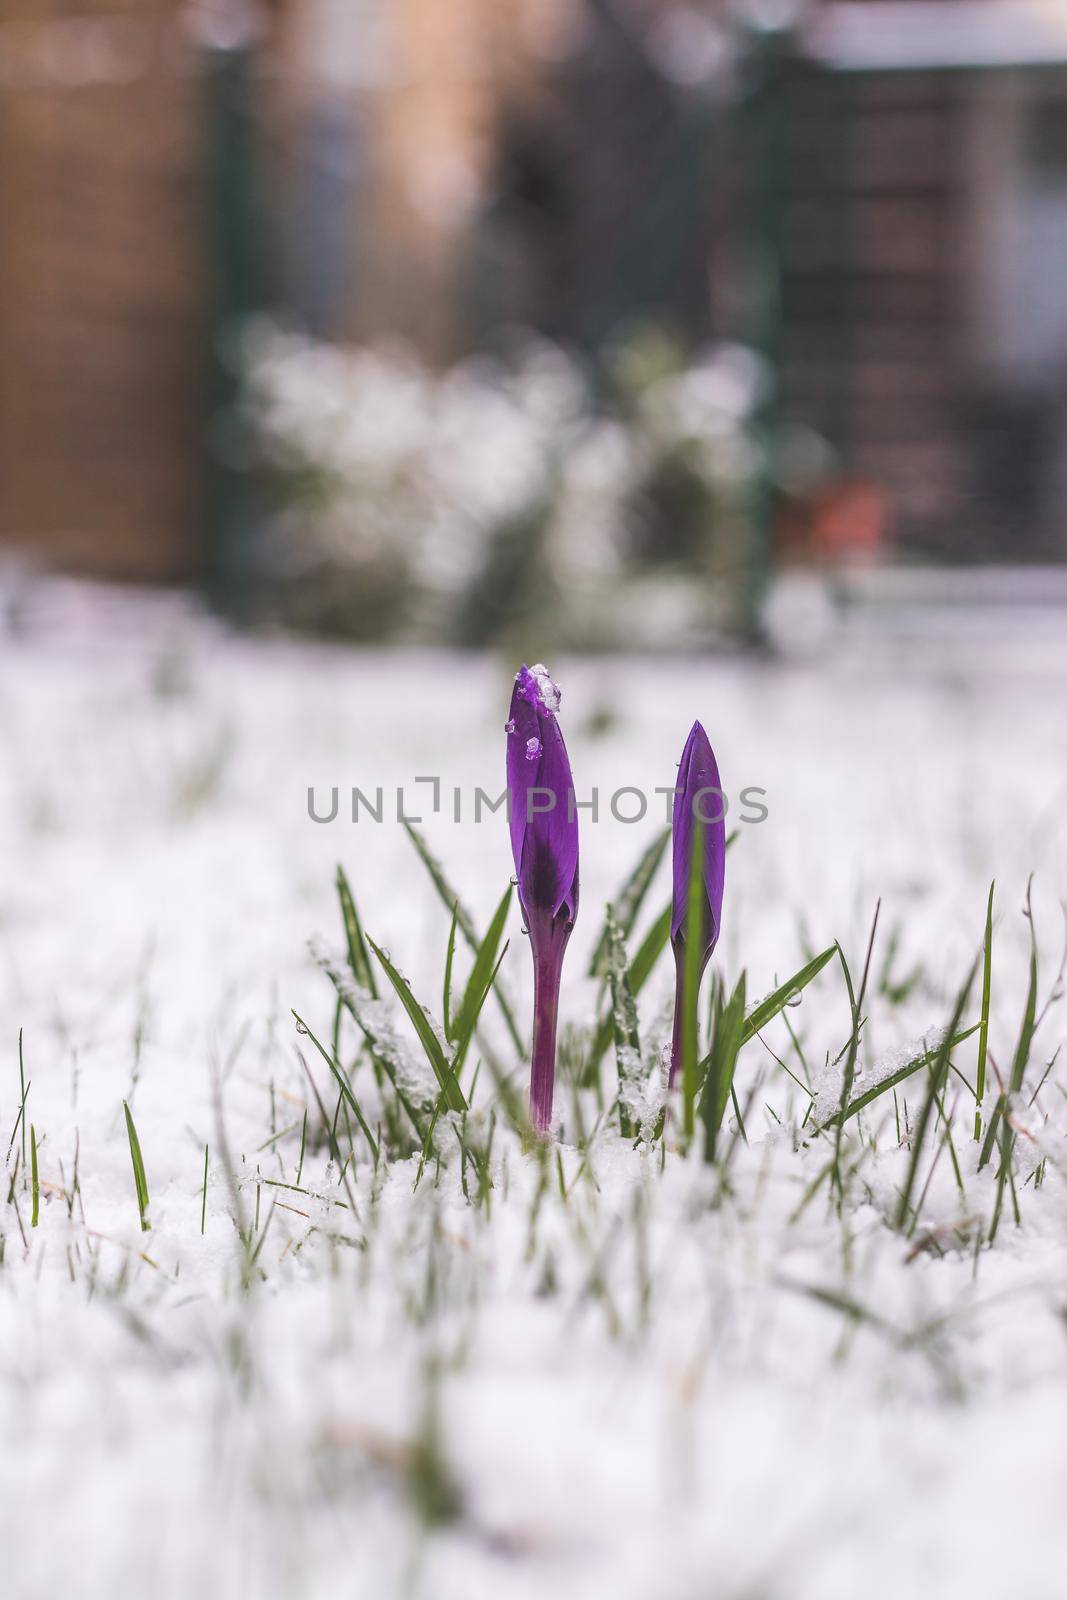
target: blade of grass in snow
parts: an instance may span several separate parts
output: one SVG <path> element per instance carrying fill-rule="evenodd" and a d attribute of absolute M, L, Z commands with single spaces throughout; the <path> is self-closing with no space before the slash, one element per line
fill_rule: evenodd
<path fill-rule="evenodd" d="M 835 943 L 812 959 L 786 982 L 777 988 L 754 1008 L 745 1019 L 741 1034 L 741 1045 L 746 1044 L 803 991 L 833 958 L 838 948 Z"/>
<path fill-rule="evenodd" d="M 320 1114 L 320 1120 L 327 1137 L 331 1155 L 339 1170 L 339 1178 L 344 1187 L 348 1200 L 350 1210 L 358 1219 L 359 1211 L 348 1178 L 346 1163 L 343 1159 L 326 1110 L 313 1075 L 302 1053 L 297 1049 L 297 1055 L 306 1076 Z"/>
<path fill-rule="evenodd" d="M 708 1069 L 705 1076 L 700 1097 L 699 1112 L 705 1131 L 705 1160 L 711 1164 L 715 1161 L 718 1136 L 733 1089 L 733 1080 L 744 1027 L 746 996 L 746 979 L 743 971 L 728 1001 L 724 1002 L 721 988 L 718 993 Z"/>
<path fill-rule="evenodd" d="M 28 1091 L 24 1075 L 23 1030 L 20 1026 L 18 1044 L 20 1091 L 20 1111 L 22 1131 L 22 1142 L 21 1146 L 23 1166 L 25 1166 L 26 1156 L 25 1108 Z"/>
<path fill-rule="evenodd" d="M 1001 1097 L 1000 1117 L 1002 1125 L 1000 1163 L 997 1179 L 997 1193 L 989 1235 L 990 1245 L 994 1242 L 999 1227 L 1005 1185 L 1012 1173 L 1015 1133 L 1009 1113 L 1009 1105 L 1022 1089 L 1036 1027 L 1038 972 L 1037 944 L 1032 914 L 1030 883 L 1028 884 L 1025 913 L 1029 924 L 1030 936 L 1030 958 L 1027 996 L 1019 1035 L 1013 1059 L 1007 1094 Z M 1015 1213 L 1017 1225 L 1019 1220 L 1018 1204 L 1015 1200 Z"/>
<path fill-rule="evenodd" d="M 509 884 L 497 907 L 485 936 L 478 948 L 457 1018 L 455 1031 L 456 1039 L 464 1039 L 463 1048 L 456 1052 L 455 1069 L 458 1073 L 477 1019 L 483 1007 L 487 984 L 492 987 L 499 965 L 497 955 L 511 905 L 513 886 Z"/>
<path fill-rule="evenodd" d="M 657 834 L 650 845 L 644 850 L 633 870 L 606 909 L 604 922 L 589 964 L 588 975 L 607 979 L 610 969 L 610 943 L 609 914 L 613 917 L 617 928 L 624 941 L 629 938 L 671 837 L 671 828 L 669 824 Z"/>
<path fill-rule="evenodd" d="M 481 943 L 472 919 L 448 881 L 440 864 L 430 850 L 419 832 L 407 819 L 402 818 L 403 826 L 447 910 L 455 916 L 459 929 L 471 950 L 477 955 Z M 520 1057 L 525 1058 L 526 1045 L 519 1031 L 506 996 L 499 981 L 495 986 L 496 998 L 513 1044 Z"/>
<path fill-rule="evenodd" d="M 292 1014 L 300 1031 L 308 1037 L 326 1063 L 336 1082 L 341 1095 L 354 1114 L 368 1144 L 375 1166 L 379 1160 L 379 1151 L 377 1143 L 364 1116 L 360 1103 L 339 1063 L 325 1048 L 304 1020 L 294 1010 Z M 306 1110 L 304 1116 L 304 1129 L 306 1135 Z M 303 1138 L 302 1134 L 301 1167 L 303 1155 Z"/>
<path fill-rule="evenodd" d="M 26 1164 L 26 1129 L 25 1112 L 28 1095 L 31 1085 L 25 1082 L 23 1052 L 23 1031 L 20 1027 L 18 1046 L 20 1090 L 20 1101 L 19 1110 L 13 1125 L 7 1152 L 9 1157 L 20 1128 L 22 1129 L 21 1154 L 23 1169 Z"/>
<path fill-rule="evenodd" d="M 464 1005 L 464 1021 L 456 1043 L 456 1049 L 452 1064 L 452 1068 L 457 1080 L 462 1069 L 479 1017 L 490 992 L 508 947 L 506 942 L 494 966 L 485 976 L 480 993 L 475 994 L 470 1001 L 465 998 Z"/>
<path fill-rule="evenodd" d="M 878 1080 L 850 1101 L 844 1111 L 844 1121 L 850 1119 L 882 1095 L 897 1087 L 900 1083 L 934 1062 L 941 1050 L 941 1040 L 936 1045 L 908 1057 L 883 1078 Z M 958 1032 L 951 1042 L 951 1049 L 977 1032 L 978 1024 L 969 1028 Z M 822 1133 L 836 1124 L 841 1114 L 840 1107 L 815 1130 Z"/>
<path fill-rule="evenodd" d="M 609 905 L 606 910 L 605 928 L 607 933 L 606 974 L 610 988 L 619 1095 L 620 1134 L 625 1138 L 632 1138 L 636 1132 L 626 1102 L 626 1090 L 640 1070 L 640 1041 L 636 1006 L 627 976 L 628 962 L 623 931 L 616 919 L 613 908 Z"/>
<path fill-rule="evenodd" d="M 455 951 L 458 905 L 454 907 L 447 947 L 443 984 L 443 1025 L 446 1038 L 451 1043 L 455 1043 L 455 1032 L 452 1026 L 452 974 Z"/>
<path fill-rule="evenodd" d="M 669 940 L 672 909 L 669 902 L 647 932 L 628 969 L 627 981 L 631 994 L 636 999 L 667 946 Z M 595 1079 L 596 1070 L 611 1042 L 614 1028 L 612 1012 L 610 1008 L 600 1019 L 593 1040 L 585 1081 L 587 1086 Z"/>
<path fill-rule="evenodd" d="M 786 982 L 780 985 L 753 1008 L 745 1019 L 741 1031 L 739 1049 L 748 1043 L 775 1017 L 794 1001 L 823 969 L 838 951 L 838 947 L 835 943 L 812 959 Z M 710 1055 L 699 1064 L 698 1075 L 706 1075 L 710 1062 Z"/>
<path fill-rule="evenodd" d="M 384 952 L 373 940 L 369 940 L 370 947 L 379 961 L 413 1026 L 444 1096 L 446 1105 L 450 1110 L 461 1111 L 466 1110 L 466 1099 L 427 1014 L 415 998 L 407 982 L 397 970 Z"/>
<path fill-rule="evenodd" d="M 200 1224 L 201 1235 L 205 1235 L 206 1227 L 206 1204 L 208 1183 L 209 1161 L 209 1146 L 205 1142 L 204 1153 L 204 1161 L 202 1191 L 202 1200 Z"/>
<path fill-rule="evenodd" d="M 1008 1091 L 1013 1095 L 1021 1092 L 1030 1056 L 1036 1025 L 1038 974 L 1038 954 L 1030 896 L 1030 888 L 1028 884 L 1025 914 L 1028 922 L 1030 935 L 1030 959 L 1027 997 L 1022 1024 L 1013 1059 Z"/>
<path fill-rule="evenodd" d="M 123 1104 L 135 1184 L 136 1195 L 142 1232 L 151 1230 L 148 1218 L 149 1196 L 147 1181 L 141 1149 L 136 1129 L 128 1104 L 124 1099 Z"/>
<path fill-rule="evenodd" d="M 975 1094 L 976 1100 L 973 1137 L 976 1142 L 981 1139 L 982 1111 L 985 1093 L 988 1047 L 988 1032 L 991 990 L 992 950 L 992 922 L 995 881 L 990 884 L 988 897 L 983 950 L 983 970 L 982 1001 L 979 1028 L 978 1053 Z"/>
<path fill-rule="evenodd" d="M 378 998 L 378 992 L 353 894 L 343 867 L 338 865 L 336 873 L 336 883 L 341 909 L 349 963 L 356 980 L 374 998 Z"/>
<path fill-rule="evenodd" d="M 420 1147 L 425 1137 L 426 1123 L 433 1110 L 433 1099 L 419 1087 L 410 1083 L 396 1043 L 391 1036 L 391 1025 L 385 1026 L 378 1012 L 381 1002 L 369 1002 L 366 994 L 324 948 L 313 942 L 312 947 L 314 958 L 333 984 L 336 993 L 362 1033 L 380 1085 L 387 1082 L 395 1100 L 395 1109 L 391 1100 L 384 1108 L 388 1116 L 396 1109 L 401 1111 L 413 1130 Z"/>
<path fill-rule="evenodd" d="M 977 961 L 972 965 L 958 994 L 950 1021 L 941 1044 L 930 1067 L 930 1084 L 912 1135 L 911 1154 L 904 1186 L 901 1192 L 896 1217 L 896 1226 L 902 1230 L 906 1227 L 923 1147 L 934 1108 L 942 1097 L 948 1074 L 950 1053 L 972 988 L 977 968 Z M 917 1207 L 909 1231 L 913 1231 L 920 1214 Z"/>
<path fill-rule="evenodd" d="M 838 945 L 838 951 L 846 980 L 852 1013 L 852 1025 L 843 1077 L 838 1119 L 836 1124 L 833 1163 L 833 1179 L 840 1205 L 844 1197 L 840 1160 L 845 1119 L 844 1112 L 852 1096 L 861 1030 L 863 1026 L 863 1004 L 868 983 L 881 906 L 880 898 L 876 904 L 858 995 L 854 993 L 850 972 L 843 952 Z"/>
<path fill-rule="evenodd" d="M 892 1005 L 902 1005 L 916 987 L 923 974 L 922 962 L 916 964 L 908 975 L 900 979 L 894 979 L 893 971 L 901 940 L 901 930 L 899 922 L 892 928 L 887 943 L 876 988 L 877 995 L 887 998 Z"/>
<path fill-rule="evenodd" d="M 31 1197 L 32 1201 L 31 1220 L 31 1227 L 36 1228 L 39 1222 L 39 1211 L 40 1193 L 37 1145 L 35 1128 L 31 1123 L 30 1134 L 31 1172 Z"/>
<path fill-rule="evenodd" d="M 987 1127 L 979 1158 L 979 1171 L 989 1163 L 999 1126 L 1005 1112 L 1009 1096 L 1021 1090 L 1036 1024 L 1037 984 L 1037 952 L 1033 921 L 1030 911 L 1030 891 L 1028 886 L 1026 915 L 1028 916 L 1030 932 L 1030 956 L 1028 988 L 1022 1023 L 1013 1058 L 1013 1062 L 1008 1084 L 999 1095 Z"/>
<path fill-rule="evenodd" d="M 302 1121 L 301 1138 L 295 1181 L 298 1186 L 301 1180 L 307 1143 L 307 1106 L 305 1105 Z"/>

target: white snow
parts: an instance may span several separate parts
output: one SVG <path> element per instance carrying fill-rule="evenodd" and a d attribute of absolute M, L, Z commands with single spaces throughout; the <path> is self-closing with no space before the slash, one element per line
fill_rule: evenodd
<path fill-rule="evenodd" d="M 910 1155 L 898 1145 L 891 1096 L 866 1118 L 874 1150 L 844 1141 L 857 1170 L 839 1212 L 817 1180 L 830 1148 L 800 1128 L 807 1102 L 769 1052 L 799 1067 L 781 1018 L 742 1053 L 738 1082 L 752 1144 L 735 1146 L 725 1188 L 703 1163 L 622 1144 L 606 1114 L 588 1151 L 578 1149 L 572 1086 L 559 1084 L 560 1156 L 541 1161 L 497 1123 L 487 1204 L 465 1198 L 455 1122 L 445 1121 L 418 1188 L 419 1157 L 375 1169 L 362 1142 L 343 1180 L 322 1139 L 298 1047 L 332 1116 L 332 1080 L 290 1010 L 329 1045 L 335 993 L 307 943 L 340 944 L 333 869 L 344 862 L 366 927 L 438 1017 L 449 919 L 387 802 L 384 823 L 310 820 L 307 788 L 397 786 L 483 930 L 513 868 L 503 815 L 452 822 L 449 790 L 500 792 L 512 662 L 340 650 L 236 637 L 186 603 L 55 585 L 12 601 L 0 651 L 0 1146 L 8 1156 L 0 1216 L 0 1543 L 4 1600 L 149 1594 L 156 1600 L 379 1595 L 694 1599 L 884 1600 L 1057 1594 L 1067 1557 L 1061 1490 L 1067 1474 L 1067 1218 L 1063 1097 L 1051 1079 L 1034 1106 L 1017 1105 L 1021 1228 L 1007 1203 L 994 1248 L 974 1251 L 997 1195 L 992 1167 L 979 1174 L 965 1087 L 950 1079 L 963 1196 L 943 1149 L 911 1237 L 891 1226 Z M 977 653 L 859 638 L 830 660 L 758 667 L 726 660 L 556 662 L 579 801 L 600 787 L 599 821 L 582 810 L 582 902 L 564 973 L 563 1028 L 590 1021 L 599 985 L 584 975 L 604 907 L 662 820 L 655 797 L 640 825 L 618 823 L 606 801 L 616 787 L 668 785 L 694 716 L 708 728 L 731 800 L 748 784 L 766 789 L 767 822 L 741 827 L 729 858 L 718 968 L 762 995 L 837 937 L 858 980 L 876 898 L 883 900 L 861 1054 L 868 1083 L 914 1039 L 935 1037 L 982 936 L 988 881 L 997 878 L 991 1055 L 1008 1072 L 1024 1004 L 1029 937 L 1021 909 L 1031 869 L 1044 1001 L 1059 962 L 1067 871 L 1062 725 L 1067 644 L 1029 659 L 1025 635 Z M 788 1016 L 819 1087 L 850 1029 L 841 972 L 833 962 Z M 39 1162 L 40 1222 L 33 1230 L 18 1115 L 20 1027 Z M 121 1101 L 130 1101 L 149 1179 L 151 1232 L 140 1231 Z M 644 1056 L 657 1050 L 672 975 L 664 968 L 639 998 Z M 371 1012 L 423 1088 L 426 1074 L 409 1023 L 383 1002 Z M 514 907 L 504 967 L 525 1029 L 532 988 Z M 1065 1031 L 1054 1006 L 1036 1041 L 1031 1092 Z M 492 1005 L 491 1047 L 510 1066 L 507 1036 Z M 642 929 L 670 893 L 665 869 L 645 910 Z M 884 993 L 920 963 L 923 971 L 899 1003 Z M 442 777 L 440 814 L 418 775 Z M 487 1141 L 486 1118 L 475 1110 L 466 1137 Z M 210 1162 L 203 1232 L 200 1189 L 206 1143 Z M 470 956 L 457 946 L 456 986 L 465 984 Z M 425 685 L 448 680 L 443 710 Z M 305 1106 L 310 1137 L 297 1183 Z M 973 1075 L 973 1040 L 956 1058 Z"/>
<path fill-rule="evenodd" d="M 561 699 L 559 687 L 554 683 L 546 666 L 542 663 L 535 663 L 529 670 L 529 674 L 532 678 L 543 707 L 551 713 L 558 713 Z"/>

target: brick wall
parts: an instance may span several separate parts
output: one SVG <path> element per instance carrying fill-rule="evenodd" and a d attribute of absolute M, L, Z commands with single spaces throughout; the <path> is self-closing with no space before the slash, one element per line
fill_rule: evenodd
<path fill-rule="evenodd" d="M 109 0 L 106 28 L 94 27 L 102 8 L 63 0 L 6 0 L 0 32 L 0 450 L 0 545 L 21 548 L 33 562 L 121 578 L 171 579 L 188 575 L 200 566 L 200 411 L 204 363 L 199 90 L 189 38 L 177 27 L 175 0 L 141 0 L 125 14 Z"/>

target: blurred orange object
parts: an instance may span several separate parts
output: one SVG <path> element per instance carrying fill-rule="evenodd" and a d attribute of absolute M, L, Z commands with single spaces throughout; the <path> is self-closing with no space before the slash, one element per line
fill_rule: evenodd
<path fill-rule="evenodd" d="M 804 564 L 869 563 L 883 555 L 889 542 L 891 519 L 891 499 L 886 489 L 874 481 L 857 478 L 836 480 L 801 498 L 793 498 L 785 503 L 779 516 L 777 532 L 780 554 L 787 560 Z"/>
<path fill-rule="evenodd" d="M 883 553 L 887 541 L 890 521 L 890 498 L 884 487 L 867 479 L 840 480 L 817 495 L 813 508 L 811 544 L 815 557 L 856 561 L 872 560 Z"/>

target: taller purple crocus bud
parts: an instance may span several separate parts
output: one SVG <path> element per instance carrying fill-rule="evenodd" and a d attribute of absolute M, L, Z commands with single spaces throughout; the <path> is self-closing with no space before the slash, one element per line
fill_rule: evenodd
<path fill-rule="evenodd" d="M 535 982 L 530 1098 L 533 1123 L 542 1134 L 550 1128 L 554 1082 L 558 1005 L 562 960 L 575 920 L 578 903 L 578 829 L 574 787 L 568 756 L 557 718 L 561 693 L 542 664 L 529 668 L 525 664 L 517 674 L 506 728 L 510 831 L 522 913 L 530 935 Z"/>
<path fill-rule="evenodd" d="M 697 828 L 703 829 L 703 843 L 701 883 L 702 894 L 699 971 L 702 975 L 718 940 L 721 924 L 725 861 L 725 802 L 715 756 L 705 731 L 700 722 L 695 722 L 687 739 L 680 762 L 673 809 L 673 887 L 671 939 L 676 965 L 676 999 L 670 1077 L 673 1086 L 681 1058 L 685 957 L 690 871 Z"/>

